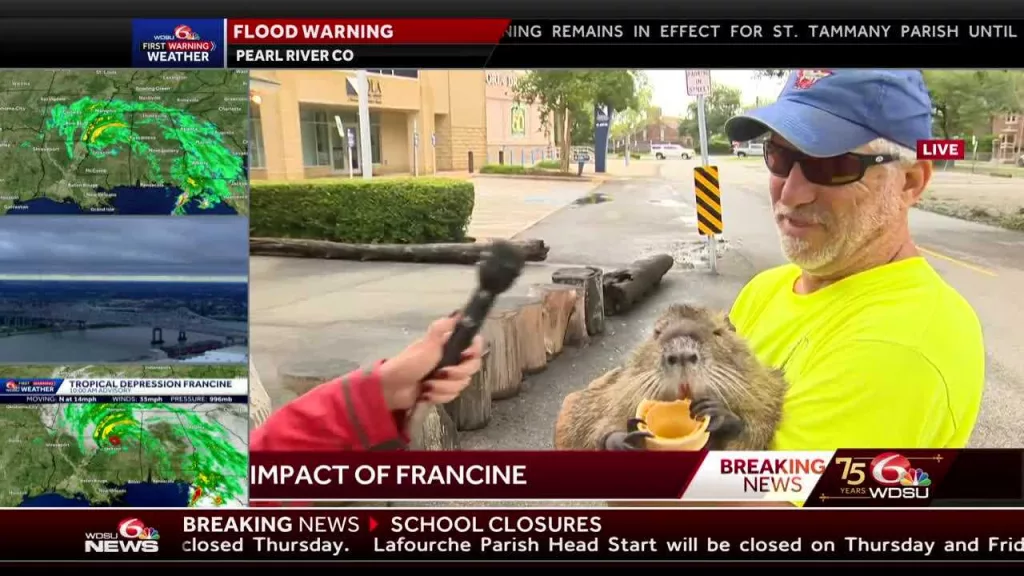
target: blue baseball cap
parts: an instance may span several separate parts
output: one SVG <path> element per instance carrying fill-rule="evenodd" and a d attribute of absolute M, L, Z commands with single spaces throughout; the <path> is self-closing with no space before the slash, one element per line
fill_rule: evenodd
<path fill-rule="evenodd" d="M 730 140 L 745 142 L 759 137 L 770 131 L 776 133 L 804 153 L 816 157 L 826 157 L 844 154 L 881 137 L 916 151 L 917 141 L 932 137 L 932 104 L 922 73 L 916 70 L 795 70 L 789 76 L 776 102 L 734 117 L 726 123 L 725 130 Z"/>

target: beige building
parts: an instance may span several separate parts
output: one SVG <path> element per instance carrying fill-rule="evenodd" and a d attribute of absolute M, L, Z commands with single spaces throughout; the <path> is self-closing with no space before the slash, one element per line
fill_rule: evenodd
<path fill-rule="evenodd" d="M 521 165 L 531 165 L 553 155 L 555 151 L 551 130 L 545 127 L 538 107 L 515 101 L 514 87 L 522 72 L 507 70 L 487 70 L 485 74 L 488 163 L 495 164 L 499 163 Z"/>
<path fill-rule="evenodd" d="M 505 164 L 536 161 L 553 152 L 535 107 L 516 104 L 509 89 L 516 76 L 513 72 L 470 70 L 385 70 L 368 70 L 369 90 L 371 163 L 375 174 L 412 174 L 427 175 L 440 171 L 467 171 L 471 152 L 475 171 L 487 162 L 496 163 L 502 150 Z M 252 179 L 291 180 L 348 175 L 350 165 L 356 174 L 361 173 L 362 158 L 355 70 L 288 70 L 268 71 L 251 71 L 251 117 L 250 170 Z"/>
<path fill-rule="evenodd" d="M 374 174 L 415 173 L 423 175 L 445 170 L 466 170 L 472 151 L 476 170 L 484 163 L 487 146 L 484 70 L 371 70 L 369 74 L 370 141 Z M 252 113 L 250 172 L 253 179 L 288 180 L 348 175 L 350 164 L 358 175 L 365 160 L 361 155 L 356 71 L 338 70 L 311 71 L 301 70 L 255 71 L 251 71 Z M 350 147 L 349 134 L 354 136 Z"/>

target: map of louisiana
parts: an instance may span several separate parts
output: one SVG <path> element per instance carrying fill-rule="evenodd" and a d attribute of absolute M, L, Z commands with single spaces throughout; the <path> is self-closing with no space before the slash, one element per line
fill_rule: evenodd
<path fill-rule="evenodd" d="M 28 403 L 0 403 L 0 507 L 109 507 L 238 507 L 247 504 L 248 426 L 248 406 L 244 403 L 214 403 L 198 400 L 191 403 L 136 402 Z M 69 370 L 42 366 L 4 371 L 3 377 L 169 377 L 173 378 L 246 377 L 247 366 L 139 367 L 93 366 Z"/>
<path fill-rule="evenodd" d="M 248 74 L 244 71 L 118 70 L 0 70 L 0 214 L 123 214 L 142 215 L 247 214 Z"/>

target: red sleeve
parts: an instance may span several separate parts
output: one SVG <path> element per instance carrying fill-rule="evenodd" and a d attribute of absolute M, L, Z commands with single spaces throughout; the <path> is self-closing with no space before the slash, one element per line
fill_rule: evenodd
<path fill-rule="evenodd" d="M 290 402 L 272 414 L 264 424 L 252 431 L 250 438 L 250 450 L 254 452 L 265 451 L 288 451 L 292 452 L 381 450 L 404 448 L 408 441 L 404 428 L 405 413 L 401 411 L 390 411 L 384 399 L 380 384 L 381 360 L 367 370 L 359 369 L 341 377 L 322 384 Z"/>

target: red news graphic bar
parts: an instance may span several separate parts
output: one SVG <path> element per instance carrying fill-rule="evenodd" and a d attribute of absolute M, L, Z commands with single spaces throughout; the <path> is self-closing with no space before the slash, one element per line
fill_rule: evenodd
<path fill-rule="evenodd" d="M 704 452 L 679 453 L 579 452 L 404 451 L 400 452 L 289 453 L 254 452 L 250 454 L 250 497 L 251 501 L 374 500 L 494 500 L 527 499 L 537 500 L 678 499 L 704 461 Z"/>
<path fill-rule="evenodd" d="M 221 561 L 298 560 L 341 563 L 415 561 L 653 561 L 764 561 L 906 560 L 915 561 L 983 560 L 1024 561 L 1024 540 L 1020 529 L 1023 510 L 963 509 L 897 510 L 701 509 L 517 508 L 388 508 L 327 508 L 258 510 L 84 509 L 0 509 L 0 566 L 9 561 Z M 43 534 L 47 537 L 25 538 L 26 534 Z"/>
<path fill-rule="evenodd" d="M 232 44 L 400 44 L 497 44 L 510 23 L 510 19 L 259 19 L 228 19 L 228 42 Z"/>
<path fill-rule="evenodd" d="M 250 500 L 259 504 L 274 502 L 417 500 L 445 501 L 502 500 L 563 500 L 618 501 L 667 500 L 727 502 L 772 501 L 779 503 L 803 503 L 803 507 L 924 507 L 940 502 L 971 501 L 991 505 L 1008 502 L 1024 507 L 1024 450 L 841 450 L 818 452 L 695 452 L 539 451 L 535 452 L 431 451 L 308 453 L 251 452 L 250 456 Z M 1001 471 L 994 478 L 990 470 Z"/>
<path fill-rule="evenodd" d="M 918 140 L 916 153 L 919 160 L 961 160 L 965 159 L 965 141 L 957 139 L 930 139 L 930 140 Z"/>

